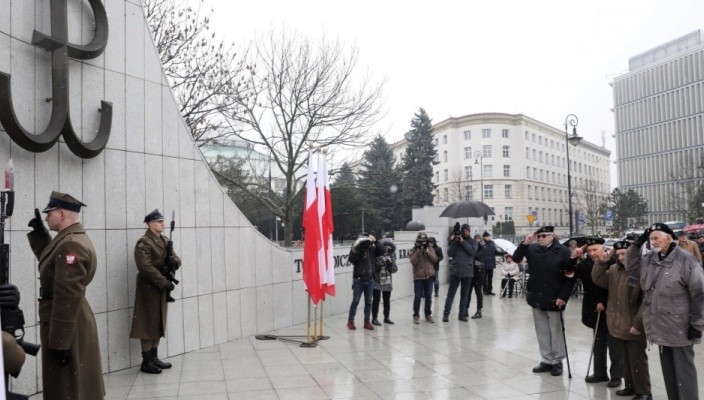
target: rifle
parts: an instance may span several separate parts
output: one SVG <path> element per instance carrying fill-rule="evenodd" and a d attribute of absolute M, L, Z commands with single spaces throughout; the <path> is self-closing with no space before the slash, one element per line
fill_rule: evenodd
<path fill-rule="evenodd" d="M 5 186 L 4 190 L 0 191 L 0 285 L 5 285 L 9 283 L 9 259 L 10 249 L 9 244 L 5 242 L 4 238 L 6 219 L 12 216 L 14 205 L 13 177 L 12 162 L 10 161 L 5 172 Z M 10 333 L 25 352 L 25 353 L 35 357 L 40 349 L 39 345 L 27 342 L 23 340 L 25 334 L 24 329 L 25 320 L 22 310 L 17 306 L 1 306 L 0 311 L 1 327 L 3 331 Z M 9 378 L 6 374 L 6 398 L 9 400 L 27 400 L 28 396 L 9 392 Z M 16 379 L 19 374 L 12 374 Z"/>
<path fill-rule="evenodd" d="M 173 248 L 173 242 L 172 238 L 175 227 L 175 210 L 172 210 L 172 219 L 170 225 L 170 230 L 169 239 L 167 242 L 165 258 L 162 268 L 161 273 L 166 277 L 168 281 L 173 283 L 175 285 L 179 284 L 179 280 L 176 280 L 175 273 L 178 268 L 178 266 L 171 262 L 174 253 Z M 175 299 L 171 295 L 169 290 L 167 288 L 167 302 L 175 302 Z"/>

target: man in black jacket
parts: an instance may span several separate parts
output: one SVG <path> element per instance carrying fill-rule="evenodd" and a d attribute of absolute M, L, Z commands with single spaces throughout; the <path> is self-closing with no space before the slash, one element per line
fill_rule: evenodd
<path fill-rule="evenodd" d="M 482 239 L 484 243 L 484 271 L 485 275 L 483 283 L 483 295 L 496 295 L 493 291 L 493 273 L 496 267 L 496 246 L 489 232 L 485 231 L 482 236 Z"/>
<path fill-rule="evenodd" d="M 450 282 L 444 308 L 443 318 L 443 322 L 448 322 L 452 305 L 457 289 L 461 284 L 461 291 L 458 318 L 462 321 L 468 321 L 468 316 L 467 314 L 469 293 L 471 286 L 474 273 L 473 267 L 474 257 L 477 250 L 476 244 L 470 237 L 470 226 L 466 224 L 462 226 L 461 235 L 451 235 L 449 239 L 449 245 L 448 254 L 452 259 L 450 266 Z"/>
<path fill-rule="evenodd" d="M 434 248 L 438 260 L 434 263 L 435 276 L 434 287 L 435 298 L 439 296 L 439 267 L 440 263 L 444 258 L 442 248 L 437 245 L 436 237 L 429 237 L 428 241 L 430 246 Z"/>
<path fill-rule="evenodd" d="M 570 260 L 570 251 L 556 240 L 554 236 L 554 226 L 545 226 L 527 236 L 514 252 L 514 261 L 519 263 L 526 257 L 530 275 L 527 285 L 527 302 L 533 309 L 533 318 L 542 359 L 540 364 L 532 370 L 536 373 L 549 372 L 554 376 L 560 376 L 563 372 L 562 360 L 566 357 L 564 337 L 561 328 L 560 313 L 564 308 L 573 288 L 573 279 L 569 276 L 573 274 L 575 260 Z"/>
<path fill-rule="evenodd" d="M 373 327 L 370 321 L 374 286 L 374 273 L 377 257 L 382 254 L 381 250 L 374 236 L 370 234 L 364 233 L 355 241 L 349 254 L 349 260 L 353 265 L 353 281 L 352 285 L 353 295 L 353 299 L 350 308 L 347 327 L 351 330 L 356 330 L 354 322 L 357 308 L 363 292 L 365 297 L 364 312 L 364 329 L 373 330 Z"/>

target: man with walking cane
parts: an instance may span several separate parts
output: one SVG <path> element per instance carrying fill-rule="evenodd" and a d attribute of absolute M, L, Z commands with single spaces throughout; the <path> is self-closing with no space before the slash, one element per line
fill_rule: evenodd
<path fill-rule="evenodd" d="M 591 365 L 592 355 L 594 360 L 594 373 L 584 379 L 588 383 L 608 382 L 607 386 L 613 388 L 620 386 L 623 373 L 620 351 L 620 347 L 615 344 L 614 340 L 609 334 L 606 318 L 602 316 L 607 309 L 609 293 L 604 287 L 595 284 L 591 277 L 595 262 L 604 254 L 603 245 L 605 239 L 597 237 L 587 237 L 583 239 L 584 246 L 574 249 L 573 256 L 577 255 L 581 256 L 585 250 L 590 257 L 581 260 L 576 267 L 575 278 L 581 279 L 584 291 L 582 311 L 582 324 L 594 330 L 594 339 L 587 374 Z M 607 348 L 611 364 L 608 375 L 607 373 Z"/>
<path fill-rule="evenodd" d="M 514 261 L 519 263 L 526 257 L 530 270 L 530 277 L 527 284 L 527 302 L 533 309 L 533 318 L 542 361 L 537 367 L 533 368 L 533 372 L 538 373 L 549 372 L 554 376 L 560 376 L 563 372 L 562 360 L 567 356 L 566 345 L 564 337 L 564 321 L 562 317 L 562 312 L 571 294 L 573 287 L 573 275 L 575 259 L 570 260 L 570 251 L 556 240 L 554 236 L 554 226 L 545 226 L 527 236 L 514 252 Z"/>
<path fill-rule="evenodd" d="M 699 400 L 699 392 L 696 366 L 694 362 L 694 344 L 700 343 L 704 324 L 704 273 L 698 260 L 692 254 L 674 244 L 672 231 L 665 223 L 655 223 L 643 233 L 627 251 L 626 271 L 632 274 L 639 274 L 641 287 L 643 288 L 643 303 L 641 309 L 645 334 L 649 342 L 659 346 L 660 359 L 668 400 Z M 652 251 L 641 257 L 640 248 L 649 237 Z M 631 262 L 640 256 L 640 263 Z"/>
<path fill-rule="evenodd" d="M 642 320 L 639 309 L 642 302 L 642 294 L 638 276 L 630 274 L 626 271 L 626 265 L 631 261 L 626 255 L 627 250 L 631 245 L 627 240 L 614 243 L 613 250 L 608 253 L 603 250 L 589 255 L 595 263 L 592 273 L 592 278 L 595 284 L 609 290 L 606 314 L 609 332 L 615 342 L 621 349 L 621 354 L 624 366 L 625 388 L 615 392 L 621 396 L 627 396 L 636 395 L 635 399 L 645 400 L 652 399 L 651 387 L 646 350 L 646 339 L 643 333 Z M 612 262 L 611 257 L 613 251 L 616 256 L 616 263 Z M 640 264 L 640 254 L 632 261 Z"/>

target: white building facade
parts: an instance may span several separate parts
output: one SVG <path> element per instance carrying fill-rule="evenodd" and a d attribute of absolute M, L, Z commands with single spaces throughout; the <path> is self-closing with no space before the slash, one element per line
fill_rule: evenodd
<path fill-rule="evenodd" d="M 619 187 L 625 190 L 633 189 L 648 202 L 648 222 L 684 219 L 682 208 L 688 195 L 684 189 L 685 185 L 701 185 L 704 180 L 704 34 L 698 30 L 633 57 L 629 61 L 629 72 L 614 79 L 613 88 L 616 144 Z"/>
<path fill-rule="evenodd" d="M 521 236 L 533 230 L 535 226 L 554 225 L 558 233 L 567 234 L 569 230 L 566 147 L 565 132 L 521 114 L 481 113 L 447 119 L 434 125 L 434 138 L 438 155 L 438 164 L 434 166 L 434 182 L 437 186 L 434 205 L 440 206 L 467 199 L 482 200 L 494 210 L 496 221 L 514 221 L 517 235 Z M 594 192 L 602 199 L 610 194 L 609 156 L 610 151 L 583 140 L 579 146 L 570 146 L 570 152 L 574 215 L 584 207 L 580 193 Z M 405 151 L 406 140 L 391 145 L 399 162 Z M 528 215 L 535 217 L 534 223 L 529 223 Z"/>

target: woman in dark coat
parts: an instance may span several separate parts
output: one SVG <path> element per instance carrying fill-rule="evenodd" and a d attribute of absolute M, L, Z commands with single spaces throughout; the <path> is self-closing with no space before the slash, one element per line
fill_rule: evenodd
<path fill-rule="evenodd" d="M 168 308 L 166 299 L 169 291 L 175 288 L 160 271 L 166 260 L 166 249 L 168 238 L 163 235 L 164 229 L 164 217 L 157 209 L 145 216 L 145 222 L 148 226 L 148 230 L 138 241 L 134 252 L 135 262 L 139 272 L 137 276 L 133 319 L 130 337 L 140 339 L 143 361 L 140 370 L 147 373 L 158 374 L 163 369 L 171 368 L 171 364 L 163 362 L 157 357 L 160 338 L 165 336 L 165 331 L 167 324 L 167 314 Z M 180 268 L 181 260 L 174 253 L 172 263 Z"/>

